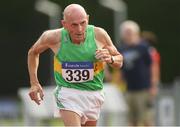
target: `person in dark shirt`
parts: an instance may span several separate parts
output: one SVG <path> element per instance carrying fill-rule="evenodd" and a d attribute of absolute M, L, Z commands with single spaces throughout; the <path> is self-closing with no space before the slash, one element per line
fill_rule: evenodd
<path fill-rule="evenodd" d="M 133 126 L 152 125 L 153 121 L 153 113 L 150 113 L 150 110 L 149 110 L 151 106 L 149 90 L 151 89 L 151 62 L 152 62 L 150 54 L 150 47 L 147 42 L 143 41 L 140 36 L 140 29 L 137 23 L 133 21 L 128 20 L 124 22 L 123 22 L 120 27 L 120 35 L 122 42 L 121 48 L 118 49 L 122 54 L 124 58 L 124 64 L 121 72 L 122 72 L 124 78 L 126 82 L 127 86 L 126 98 L 129 109 L 129 116 L 128 114 L 129 125 Z"/>
<path fill-rule="evenodd" d="M 145 43 L 147 43 L 140 40 L 139 43 L 140 44 L 133 45 L 127 46 L 129 45 L 125 45 L 120 49 L 123 54 L 125 60 L 124 61 L 123 72 L 124 76 L 126 79 L 128 86 L 127 84 L 127 89 L 130 91 L 137 91 L 147 89 L 151 88 L 150 87 L 150 69 L 149 67 L 151 63 L 151 58 L 148 50 L 149 46 L 144 44 Z"/>
<path fill-rule="evenodd" d="M 142 31 L 141 34 L 142 39 L 149 43 L 150 47 L 150 52 L 152 60 L 151 69 L 151 92 L 152 98 L 156 97 L 156 96 L 158 93 L 158 86 L 160 83 L 160 77 L 161 73 L 160 73 L 161 57 L 159 52 L 156 48 L 157 43 L 158 45 L 158 39 L 155 33 L 151 31 Z"/>

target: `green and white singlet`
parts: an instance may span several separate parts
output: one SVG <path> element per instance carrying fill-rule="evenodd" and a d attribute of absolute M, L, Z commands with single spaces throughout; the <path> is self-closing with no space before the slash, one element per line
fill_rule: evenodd
<path fill-rule="evenodd" d="M 61 87 L 73 88 L 75 89 L 91 91 L 101 90 L 103 87 L 104 69 L 103 62 L 99 61 L 95 58 L 95 54 L 97 47 L 95 40 L 94 26 L 90 25 L 88 25 L 86 29 L 86 38 L 84 42 L 78 45 L 73 43 L 70 38 L 68 31 L 66 29 L 62 29 L 61 34 L 61 45 L 59 50 L 57 54 L 54 58 L 54 73 L 56 84 Z"/>

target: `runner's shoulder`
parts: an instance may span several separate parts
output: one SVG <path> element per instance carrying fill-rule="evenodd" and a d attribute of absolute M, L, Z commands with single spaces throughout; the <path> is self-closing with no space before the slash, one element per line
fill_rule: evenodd
<path fill-rule="evenodd" d="M 96 25 L 94 28 L 95 34 L 105 34 L 106 32 L 106 30 L 100 27 L 96 27 Z"/>
<path fill-rule="evenodd" d="M 42 38 L 48 42 L 52 43 L 56 43 L 60 41 L 61 36 L 60 32 L 61 33 L 62 28 L 58 28 L 60 29 L 56 29 L 48 30 L 44 31 L 42 35 Z"/>
<path fill-rule="evenodd" d="M 56 29 L 48 30 L 44 31 L 43 34 L 45 37 L 51 38 L 54 37 L 52 38 L 62 35 L 60 34 L 62 29 L 63 28 L 58 28 L 60 29 Z"/>
<path fill-rule="evenodd" d="M 102 42 L 106 42 L 107 34 L 107 32 L 105 31 L 106 30 L 100 27 L 95 27 L 94 29 L 95 33 L 95 37 L 97 41 Z"/>

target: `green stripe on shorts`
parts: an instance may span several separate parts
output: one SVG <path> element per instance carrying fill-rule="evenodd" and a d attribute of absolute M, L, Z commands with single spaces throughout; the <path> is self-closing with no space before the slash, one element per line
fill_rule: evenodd
<path fill-rule="evenodd" d="M 55 94 L 56 103 L 59 108 L 64 108 L 63 104 L 62 104 L 58 98 L 58 94 L 61 89 L 62 88 L 58 86 L 56 90 L 55 91 L 54 96 Z"/>

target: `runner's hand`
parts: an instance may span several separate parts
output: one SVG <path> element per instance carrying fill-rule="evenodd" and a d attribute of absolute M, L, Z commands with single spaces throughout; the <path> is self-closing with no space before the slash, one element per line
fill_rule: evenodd
<path fill-rule="evenodd" d="M 111 63 L 112 62 L 111 59 L 111 55 L 108 50 L 109 49 L 100 49 L 96 50 L 95 56 L 97 60 L 98 59 L 102 61 L 107 63 Z"/>
<path fill-rule="evenodd" d="M 35 101 L 38 105 L 40 105 L 40 101 L 43 100 L 43 95 L 44 97 L 43 90 L 40 84 L 32 84 L 29 92 L 29 97 L 30 95 L 31 100 Z"/>

